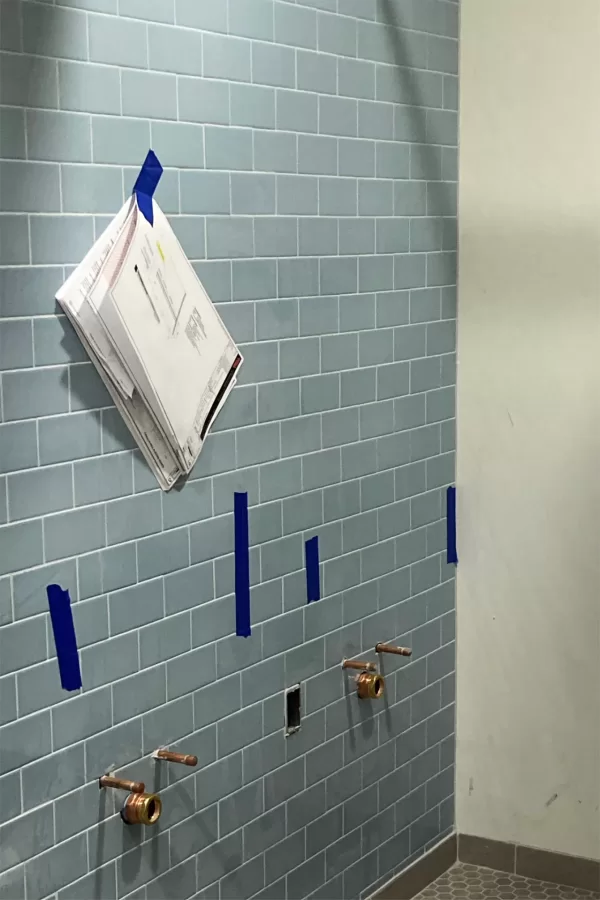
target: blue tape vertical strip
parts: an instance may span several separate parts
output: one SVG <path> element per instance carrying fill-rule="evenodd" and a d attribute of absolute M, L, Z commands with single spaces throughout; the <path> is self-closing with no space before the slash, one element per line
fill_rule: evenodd
<path fill-rule="evenodd" d="M 149 150 L 132 190 L 136 197 L 139 209 L 150 224 L 153 225 L 153 207 L 152 198 L 163 172 L 163 168 L 154 151 Z"/>
<path fill-rule="evenodd" d="M 447 564 L 458 564 L 458 559 L 456 541 L 456 488 L 450 485 L 447 489 Z"/>
<path fill-rule="evenodd" d="M 248 494 L 244 492 L 234 492 L 234 526 L 235 548 L 235 586 L 236 608 L 236 635 L 246 637 L 251 636 L 250 605 L 250 582 L 249 549 L 248 500 Z"/>
<path fill-rule="evenodd" d="M 52 626 L 57 655 L 62 688 L 68 691 L 74 691 L 82 687 L 82 683 L 78 650 L 72 613 L 70 596 L 68 590 L 63 590 L 58 584 L 51 584 L 46 587 Z"/>
<path fill-rule="evenodd" d="M 305 563 L 306 569 L 307 601 L 308 603 L 320 600 L 321 596 L 320 591 L 319 547 L 317 535 L 305 542 Z"/>

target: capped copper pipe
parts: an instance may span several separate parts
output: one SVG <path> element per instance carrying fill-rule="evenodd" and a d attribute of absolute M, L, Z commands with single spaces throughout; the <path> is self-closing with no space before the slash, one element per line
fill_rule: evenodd
<path fill-rule="evenodd" d="M 136 794 L 142 794 L 145 790 L 145 785 L 143 782 L 139 782 L 118 778 L 108 775 L 102 775 L 99 780 L 99 784 L 100 788 L 113 788 L 130 792 Z"/>
<path fill-rule="evenodd" d="M 363 671 L 372 672 L 376 670 L 376 667 L 375 663 L 364 661 L 353 660 L 343 659 L 342 664 L 342 668 L 347 669 L 353 669 Z"/>
<path fill-rule="evenodd" d="M 162 803 L 158 795 L 146 793 L 131 793 L 127 798 L 121 810 L 121 817 L 125 823 L 130 825 L 137 824 L 141 824 L 147 826 L 155 824 L 160 817 L 162 810 Z"/>
<path fill-rule="evenodd" d="M 195 767 L 198 762 L 197 756 L 184 754 L 163 749 L 159 749 L 154 752 L 153 757 L 167 761 L 180 764 L 191 767 Z"/>
<path fill-rule="evenodd" d="M 389 653 L 407 657 L 412 656 L 412 649 L 385 643 L 377 643 L 374 650 L 378 653 Z"/>

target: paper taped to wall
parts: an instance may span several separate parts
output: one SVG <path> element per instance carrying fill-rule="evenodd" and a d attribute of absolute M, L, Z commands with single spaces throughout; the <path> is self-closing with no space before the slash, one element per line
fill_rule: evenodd
<path fill-rule="evenodd" d="M 193 468 L 210 428 L 235 383 L 243 359 L 181 247 L 164 214 L 152 198 L 152 223 L 140 207 L 138 195 L 134 193 L 55 296 L 68 316 L 161 487 L 166 490 Z"/>

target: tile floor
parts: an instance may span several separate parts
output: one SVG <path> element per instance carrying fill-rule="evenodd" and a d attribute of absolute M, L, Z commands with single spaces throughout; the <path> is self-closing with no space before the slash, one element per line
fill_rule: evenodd
<path fill-rule="evenodd" d="M 560 886 L 515 875 L 460 863 L 458 863 L 416 896 L 415 900 L 590 900 L 600 898 L 600 894 L 574 888 Z"/>

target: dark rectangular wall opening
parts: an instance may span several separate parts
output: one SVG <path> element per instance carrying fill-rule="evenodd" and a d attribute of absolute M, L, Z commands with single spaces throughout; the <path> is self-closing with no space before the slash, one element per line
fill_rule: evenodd
<path fill-rule="evenodd" d="M 286 691 L 285 724 L 285 730 L 287 735 L 292 734 L 300 729 L 301 723 L 301 688 L 299 684 Z"/>

